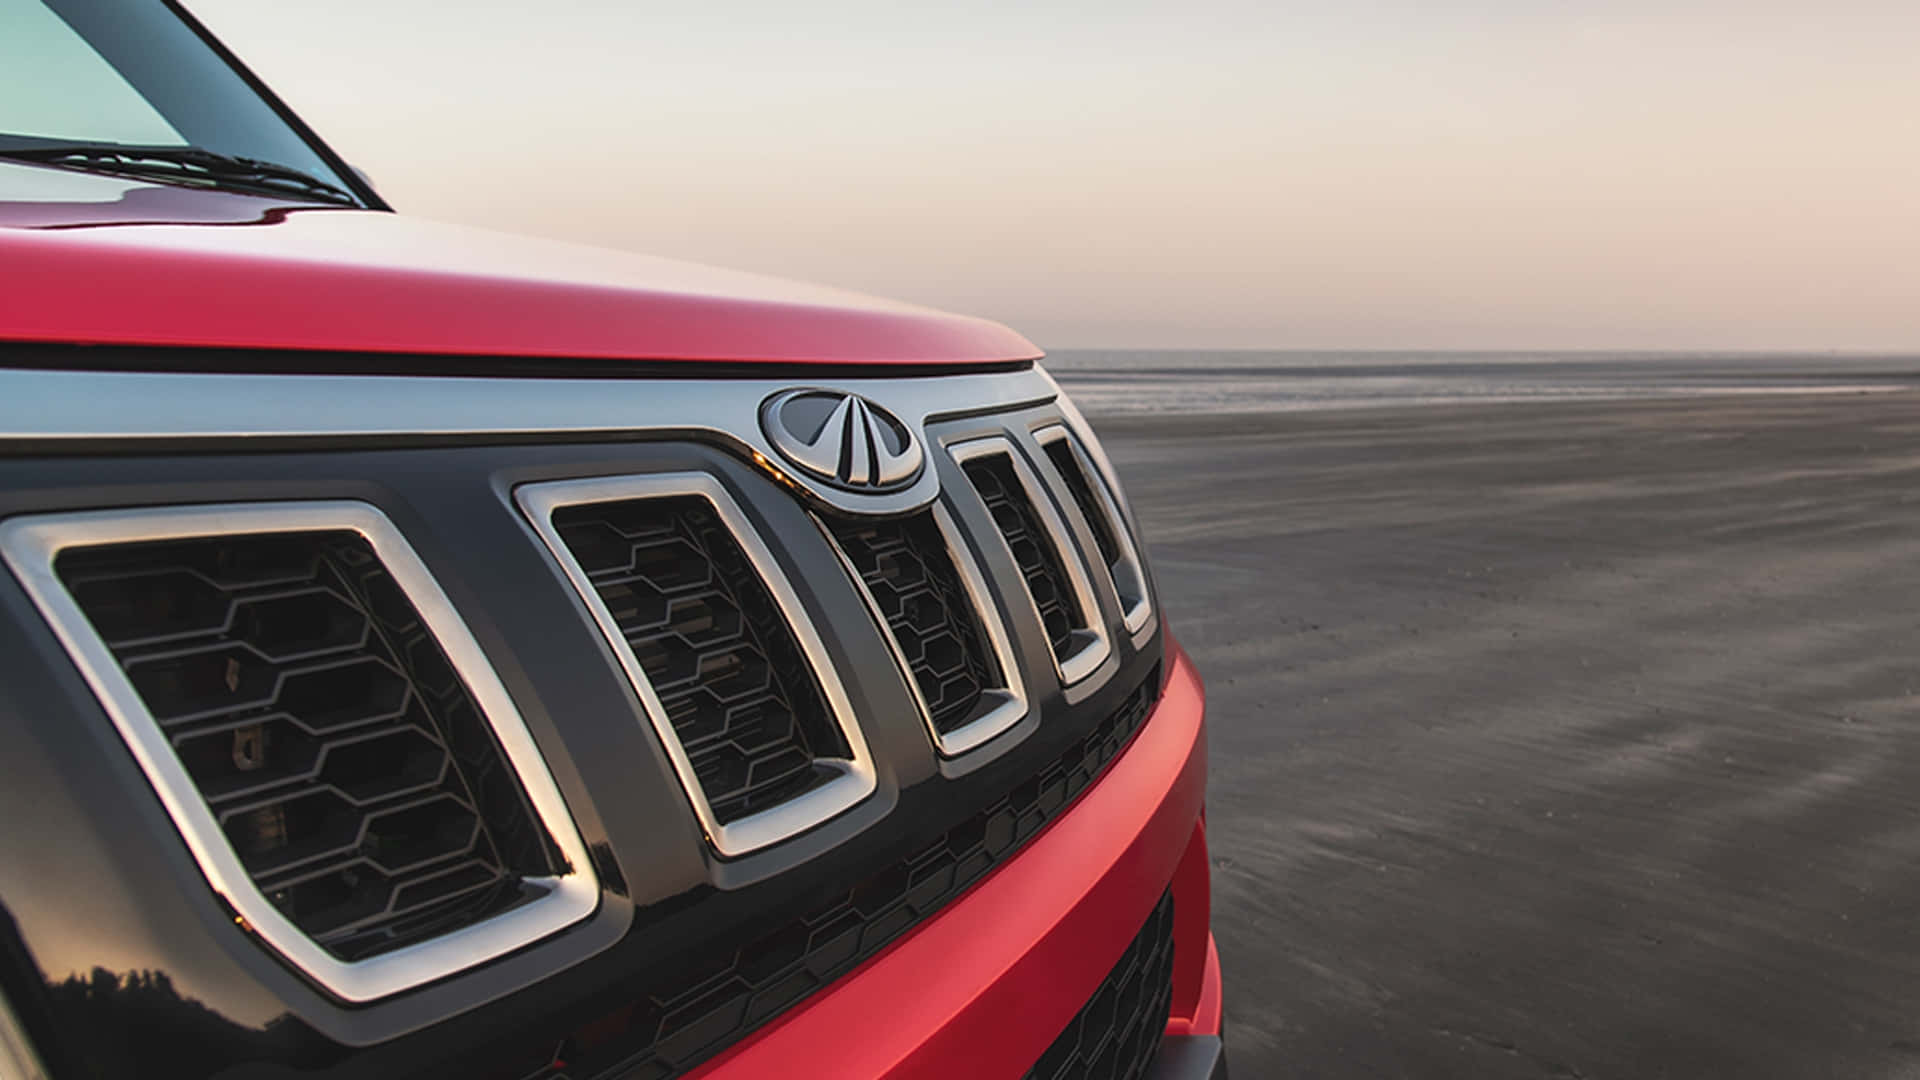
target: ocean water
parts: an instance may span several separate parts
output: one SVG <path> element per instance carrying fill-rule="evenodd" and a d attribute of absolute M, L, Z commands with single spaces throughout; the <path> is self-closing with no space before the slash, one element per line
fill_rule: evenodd
<path fill-rule="evenodd" d="M 1710 395 L 1891 393 L 1920 388 L 1920 355 L 1535 352 L 1416 352 L 1061 350 L 1050 353 L 1045 364 L 1089 414 L 1263 412 L 1472 403 L 1665 398 Z"/>

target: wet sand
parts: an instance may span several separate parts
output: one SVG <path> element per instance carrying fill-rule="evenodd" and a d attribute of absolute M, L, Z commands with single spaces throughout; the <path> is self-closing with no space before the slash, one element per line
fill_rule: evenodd
<path fill-rule="evenodd" d="M 1095 418 L 1144 523 L 1173 625 L 1208 676 L 1211 694 L 1214 917 L 1227 979 L 1230 1052 L 1236 1077 L 1920 1077 L 1920 393 L 1895 395 L 1444 407 L 1239 417 Z"/>

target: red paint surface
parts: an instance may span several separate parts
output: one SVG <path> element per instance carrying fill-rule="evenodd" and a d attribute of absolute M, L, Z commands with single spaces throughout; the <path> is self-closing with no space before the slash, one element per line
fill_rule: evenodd
<path fill-rule="evenodd" d="M 832 1062 L 824 1075 L 895 1080 L 975 1080 L 1022 1075 L 1092 995 L 1171 882 L 1176 890 L 1176 951 L 1205 952 L 1204 915 L 1197 939 L 1181 936 L 1184 883 L 1174 879 L 1196 840 L 1205 782 L 1204 694 L 1186 655 L 1173 649 L 1171 677 L 1162 700 L 1138 736 L 1097 784 L 1013 860 L 893 947 L 695 1074 L 705 1080 L 782 1080 L 797 1075 L 796 1062 Z M 1206 1001 L 1204 989 L 1188 999 Z"/>
<path fill-rule="evenodd" d="M 1203 978 L 1203 991 L 1194 1015 L 1178 1030 L 1170 1023 L 1169 1034 L 1220 1035 L 1222 1031 L 1224 999 L 1222 978 L 1216 942 L 1210 931 L 1206 939 L 1205 964 Z"/>
<path fill-rule="evenodd" d="M 1211 1034 L 1198 1019 L 1203 1010 L 1209 975 L 1207 967 L 1210 932 L 1210 867 L 1203 810 L 1175 873 L 1173 884 L 1175 898 L 1174 929 L 1176 945 L 1173 978 L 1174 989 L 1168 1031 L 1177 1034 Z M 1212 976 L 1217 994 L 1217 967 Z"/>
<path fill-rule="evenodd" d="M 285 201 L 130 183 L 34 166 L 35 194 L 0 203 L 0 340 L 98 344 L 387 352 L 455 357 L 476 356 L 801 363 L 959 364 L 1036 358 L 1040 350 L 999 324 L 827 288 L 604 249 L 524 238 L 384 213 L 311 208 L 287 211 Z"/>

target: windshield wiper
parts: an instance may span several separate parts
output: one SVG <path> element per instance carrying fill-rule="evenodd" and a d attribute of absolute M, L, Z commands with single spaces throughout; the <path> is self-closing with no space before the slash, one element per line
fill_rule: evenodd
<path fill-rule="evenodd" d="M 283 195 L 348 206 L 361 206 L 359 198 L 344 188 L 288 166 L 191 147 L 133 146 L 105 143 L 76 143 L 37 147 L 0 148 L 0 157 L 63 166 L 82 170 L 181 183 L 259 194 Z"/>

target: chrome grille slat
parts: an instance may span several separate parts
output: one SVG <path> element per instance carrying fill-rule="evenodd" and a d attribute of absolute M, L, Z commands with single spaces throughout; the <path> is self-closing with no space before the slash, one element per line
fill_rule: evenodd
<path fill-rule="evenodd" d="M 958 443 L 949 449 L 985 507 L 1023 581 L 1025 591 L 1046 634 L 1063 685 L 1083 683 L 1106 662 L 1112 652 L 1108 632 L 1081 557 L 1051 499 L 1024 458 L 1006 436 L 991 436 Z"/>
<path fill-rule="evenodd" d="M 1063 428 L 1054 427 L 1037 437 L 1055 471 L 1063 481 L 1073 502 L 1080 511 L 1094 538 L 1103 563 L 1110 566 L 1120 557 L 1120 551 L 1113 524 L 1105 513 L 1099 511 L 1087 478 L 1074 456 L 1074 451 Z M 1050 433 L 1057 434 L 1054 438 L 1043 437 Z"/>
<path fill-rule="evenodd" d="M 1025 684 L 1002 617 L 947 508 L 937 504 L 916 518 L 912 527 L 899 523 L 876 524 L 853 519 L 818 520 L 885 637 L 938 751 L 953 757 L 980 746 L 1018 723 L 1028 712 Z M 943 699 L 938 707 L 930 700 L 929 685 L 950 681 L 954 664 L 944 670 L 934 654 L 947 641 L 969 654 L 963 665 L 966 679 L 978 681 L 958 704 Z M 917 596 L 927 602 L 918 608 L 911 603 Z"/>
<path fill-rule="evenodd" d="M 365 503 L 316 501 L 87 512 L 23 517 L 0 523 L 0 552 L 72 656 L 166 808 L 206 879 L 261 939 L 333 995 L 348 1001 L 369 1001 L 446 976 L 537 940 L 592 913 L 599 889 L 578 834 L 513 704 L 443 593 L 385 516 Z M 358 651 L 392 690 L 341 680 L 342 656 Z M 449 894 L 424 888 L 452 868 L 474 884 Z M 381 738 L 411 740 L 406 756 L 361 751 Z M 255 785 L 246 774 L 271 766 L 280 774 Z M 182 587 L 199 597 L 175 604 Z"/>
<path fill-rule="evenodd" d="M 788 800 L 832 779 L 833 773 L 815 768 L 815 759 L 846 757 L 845 740 L 833 726 L 822 694 L 768 593 L 708 502 L 696 495 L 563 507 L 553 513 L 554 528 L 584 567 L 645 671 L 691 763 L 716 819 L 724 824 Z"/>
<path fill-rule="evenodd" d="M 721 855 L 738 856 L 789 838 L 844 812 L 869 796 L 877 784 L 866 743 L 818 633 L 771 553 L 724 486 L 708 473 L 663 473 L 529 484 L 516 489 L 514 498 L 599 626 L 670 760 L 710 843 Z M 571 527 L 615 505 L 631 516 L 629 531 L 666 545 L 684 540 L 656 524 L 692 505 L 700 506 L 721 561 L 737 559 L 727 570 L 741 622 L 725 635 L 671 642 L 675 603 L 712 603 L 711 578 L 692 566 L 670 570 L 656 596 L 624 595 L 602 583 L 617 581 L 620 539 L 608 547 L 582 549 L 588 534 L 566 535 Z M 739 693 L 715 691 L 709 667 L 734 664 L 752 651 L 783 673 L 763 677 L 749 665 Z M 802 733 L 803 717 L 777 715 L 780 707 L 790 708 L 808 683 L 821 701 L 820 720 Z M 806 782 L 775 787 L 756 786 L 754 768 L 781 770 Z M 694 725 L 703 702 L 718 731 L 701 731 Z M 629 543 L 626 566 L 654 558 Z M 740 786 L 713 791 L 715 779 L 742 778 Z M 731 749 L 741 736 L 762 740 L 749 747 Z M 776 753 L 759 761 L 750 755 L 759 749 Z"/>
<path fill-rule="evenodd" d="M 883 613 L 884 622 L 908 661 L 908 668 L 935 731 L 944 736 L 968 721 L 985 693 L 999 678 L 985 645 L 978 614 L 973 611 L 945 543 L 929 513 L 908 518 L 884 520 L 833 518 L 827 527 Z"/>
<path fill-rule="evenodd" d="M 1072 631 L 1088 624 L 1088 617 L 1073 594 L 1056 546 L 1047 538 L 1007 459 L 984 457 L 969 464 L 966 470 L 1012 553 L 1037 608 L 1056 659 L 1064 662 L 1073 650 Z"/>
<path fill-rule="evenodd" d="M 1151 618 L 1151 602 L 1144 566 L 1136 540 L 1107 481 L 1094 464 L 1078 436 L 1062 424 L 1052 424 L 1035 431 L 1035 439 L 1093 537 L 1122 612 L 1123 622 L 1129 632 L 1139 632 Z"/>
<path fill-rule="evenodd" d="M 223 688 L 237 701 L 162 715 L 162 727 L 178 731 L 170 739 L 259 889 L 308 935 L 343 960 L 356 960 L 408 944 L 407 938 L 380 926 L 377 917 L 420 871 L 457 858 L 492 885 L 555 872 L 542 843 L 520 851 L 537 861 L 509 866 L 462 771 L 448 767 L 447 726 L 476 719 L 464 688 L 449 698 L 454 708 L 437 710 L 408 687 L 406 708 L 379 720 L 382 702 L 362 700 L 362 730 L 342 741 L 337 727 L 320 733 L 276 706 L 290 681 L 319 677 L 310 661 L 352 651 L 391 668 L 404 663 L 387 636 L 418 624 L 410 611 L 397 629 L 357 598 L 383 573 L 371 548 L 356 533 L 316 532 L 270 536 L 266 545 L 305 548 L 305 588 L 211 583 L 229 609 L 217 628 L 153 651 L 109 645 L 149 709 L 159 714 L 163 689 L 181 704 L 218 698 Z M 82 610 L 92 620 L 117 610 L 108 600 L 115 567 L 149 583 L 195 563 L 245 561 L 262 538 L 243 534 L 187 540 L 71 548 L 56 557 L 54 570 L 82 597 Z M 468 834 L 453 848 L 417 850 L 406 860 L 361 858 L 378 837 L 396 835 L 391 825 L 378 832 L 376 822 Z M 514 832 L 536 828 L 518 790 L 491 806 L 495 824 Z M 312 827 L 337 830 L 335 840 L 303 855 L 290 807 L 309 814 L 325 803 Z M 277 767 L 292 774 L 258 791 L 248 791 L 246 770 Z M 371 736 L 382 738 L 411 756 L 355 754 Z M 519 903 L 518 889 L 498 891 L 499 912 Z M 163 608 L 165 599 L 142 589 L 134 603 Z M 258 761 L 241 761 L 241 741 L 250 735 Z M 450 820 L 440 824 L 421 819 L 423 808 Z M 368 905 L 372 913 L 355 918 L 346 912 Z M 157 622 L 169 614 L 151 609 L 144 613 Z M 254 670 L 270 673 L 247 686 Z M 239 655 L 251 656 L 243 677 Z"/>

